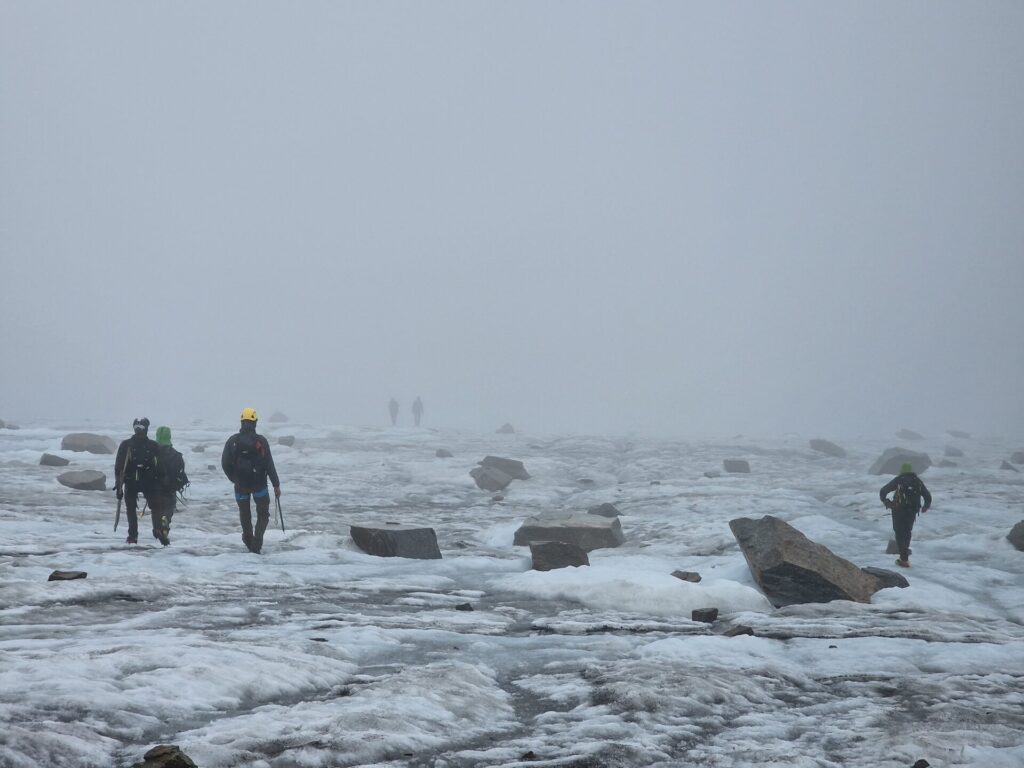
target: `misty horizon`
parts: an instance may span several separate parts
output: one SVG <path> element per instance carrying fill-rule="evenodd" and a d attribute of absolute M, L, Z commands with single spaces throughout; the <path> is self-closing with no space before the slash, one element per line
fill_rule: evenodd
<path fill-rule="evenodd" d="M 1022 326 L 1024 322 L 1024 107 L 1017 82 L 1024 69 L 1024 6 L 1010 2 L 689 6 L 673 4 L 219 4 L 210 7 L 117 3 L 103 7 L 6 1 L 0 7 L 0 250 L 4 290 L 0 311 L 0 418 L 16 421 L 73 419 L 125 425 L 144 414 L 157 423 L 234 422 L 243 407 L 285 412 L 293 422 L 386 426 L 389 398 L 400 401 L 399 426 L 410 426 L 412 399 L 424 399 L 423 427 L 492 431 L 508 421 L 520 432 L 678 436 L 781 434 L 890 437 L 904 427 L 936 439 L 950 429 L 1015 437 L 1024 435 Z"/>

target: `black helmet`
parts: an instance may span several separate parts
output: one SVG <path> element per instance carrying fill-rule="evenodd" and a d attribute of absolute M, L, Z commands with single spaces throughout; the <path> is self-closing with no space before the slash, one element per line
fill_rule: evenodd
<path fill-rule="evenodd" d="M 133 424 L 133 428 L 135 432 L 140 433 L 147 433 L 150 422 L 148 418 L 142 417 L 134 420 Z"/>

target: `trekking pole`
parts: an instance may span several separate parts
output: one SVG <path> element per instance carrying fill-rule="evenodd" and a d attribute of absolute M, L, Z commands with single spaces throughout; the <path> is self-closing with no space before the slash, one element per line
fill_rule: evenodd
<path fill-rule="evenodd" d="M 278 517 L 281 525 L 282 532 L 285 532 L 285 527 L 279 498 L 275 496 Z"/>
<path fill-rule="evenodd" d="M 130 452 L 130 450 L 126 452 L 125 459 L 123 463 L 119 482 L 115 485 L 115 490 L 118 496 L 115 518 L 114 530 L 116 533 L 121 513 L 122 498 L 123 494 L 122 489 Z"/>

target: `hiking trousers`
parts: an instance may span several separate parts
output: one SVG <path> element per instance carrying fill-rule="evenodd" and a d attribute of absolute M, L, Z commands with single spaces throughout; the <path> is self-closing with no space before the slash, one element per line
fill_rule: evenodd
<path fill-rule="evenodd" d="M 158 501 L 159 509 L 159 513 L 153 515 L 152 521 L 154 534 L 159 538 L 159 534 L 168 536 L 173 516 L 176 511 L 177 496 L 175 493 L 169 494 L 160 494 Z"/>
<path fill-rule="evenodd" d="M 144 487 L 124 485 L 123 489 L 125 506 L 128 520 L 128 537 L 137 541 L 138 536 L 138 494 L 142 494 L 150 510 L 155 527 L 158 516 L 157 512 L 159 505 L 158 497 L 155 491 Z"/>
<path fill-rule="evenodd" d="M 238 505 L 243 542 L 249 550 L 255 553 L 261 553 L 264 535 L 269 522 L 269 490 L 266 486 L 255 491 L 247 491 L 235 486 L 235 497 Z M 255 530 L 253 530 L 250 498 L 256 501 L 256 521 Z"/>
<path fill-rule="evenodd" d="M 893 508 L 891 512 L 893 529 L 899 553 L 900 559 L 906 561 L 909 559 L 909 554 L 912 530 L 917 514 L 917 510 L 911 509 Z"/>

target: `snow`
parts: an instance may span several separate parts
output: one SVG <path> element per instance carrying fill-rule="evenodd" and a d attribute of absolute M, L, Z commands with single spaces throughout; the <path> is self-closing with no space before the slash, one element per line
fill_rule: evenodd
<path fill-rule="evenodd" d="M 286 425 L 295 447 L 275 446 L 286 529 L 269 528 L 261 557 L 244 551 L 230 487 L 219 471 L 220 448 L 233 428 L 171 426 L 193 482 L 165 549 L 148 536 L 148 517 L 140 521 L 140 546 L 124 545 L 126 522 L 113 534 L 113 493 L 68 490 L 54 480 L 63 469 L 37 465 L 43 451 L 67 457 L 73 469 L 99 469 L 112 479 L 112 457 L 60 451 L 63 434 L 82 430 L 124 438 L 113 425 L 23 424 L 20 431 L 0 430 L 0 766 L 129 766 L 157 743 L 176 743 L 203 768 L 313 766 L 711 765 L 722 766 L 908 766 L 922 756 L 936 766 L 1024 765 L 1024 559 L 1004 538 L 1023 513 L 1024 478 L 995 468 L 1020 445 L 993 437 L 964 440 L 959 467 L 924 474 L 936 503 L 915 527 L 909 589 L 884 589 L 868 604 L 838 602 L 773 609 L 758 590 L 727 526 L 732 517 L 774 514 L 861 566 L 893 567 L 884 547 L 892 532 L 876 491 L 887 478 L 867 474 L 867 466 L 894 440 L 838 439 L 848 458 L 823 457 L 801 436 L 702 442 L 584 436 L 480 435 L 444 431 Z M 511 545 L 515 529 L 529 516 L 586 509 L 607 500 L 621 509 L 625 545 L 590 553 L 591 566 L 534 573 L 527 549 Z M 432 526 L 444 557 L 434 561 L 372 558 L 353 546 L 348 525 L 384 520 Z M 500 503 L 475 487 L 467 471 L 487 454 L 522 459 L 533 477 L 512 483 Z M 704 477 L 725 458 L 749 459 L 751 474 Z M 721 611 L 715 626 L 690 621 L 691 610 L 714 606 Z M 47 582 L 55 569 L 87 570 L 86 580 Z M 755 636 L 724 637 L 720 632 L 736 623 L 751 626 Z M 701 572 L 700 584 L 673 578 L 676 569 Z M 923 448 L 936 455 L 948 441 L 942 435 Z M 454 458 L 435 458 L 438 446 L 452 450 Z"/>

